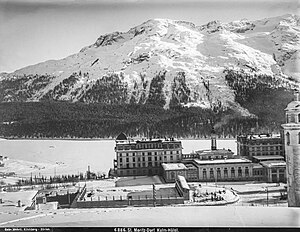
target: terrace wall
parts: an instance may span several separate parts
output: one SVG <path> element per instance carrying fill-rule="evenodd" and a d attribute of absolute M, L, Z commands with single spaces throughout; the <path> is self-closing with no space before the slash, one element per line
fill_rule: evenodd
<path fill-rule="evenodd" d="M 100 200 L 94 201 L 84 201 L 80 200 L 73 203 L 71 207 L 74 208 L 108 208 L 134 206 L 153 206 L 153 198 L 144 199 L 137 199 L 131 198 L 133 199 L 115 200 L 108 200 L 98 201 Z M 170 205 L 175 204 L 183 204 L 184 202 L 184 198 L 182 197 L 171 197 L 167 198 L 157 198 L 156 201 L 156 206 Z"/>

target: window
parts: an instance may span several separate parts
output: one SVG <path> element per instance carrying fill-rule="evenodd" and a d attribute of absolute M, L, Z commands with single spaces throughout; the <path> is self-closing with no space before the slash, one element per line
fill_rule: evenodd
<path fill-rule="evenodd" d="M 175 179 L 175 173 L 173 172 L 171 172 L 171 179 Z"/>
<path fill-rule="evenodd" d="M 226 168 L 224 168 L 224 178 L 228 178 L 228 169 Z"/>
<path fill-rule="evenodd" d="M 206 169 L 203 169 L 203 179 L 207 179 L 207 174 Z"/>
<path fill-rule="evenodd" d="M 249 177 L 249 168 L 247 167 L 245 167 L 245 176 L 248 177 Z"/>
<path fill-rule="evenodd" d="M 214 172 L 212 168 L 210 170 L 210 179 L 214 179 Z"/>
<path fill-rule="evenodd" d="M 126 162 L 129 162 L 129 158 L 126 158 Z"/>
<path fill-rule="evenodd" d="M 240 166 L 238 169 L 238 177 L 242 177 L 242 168 Z"/>
<path fill-rule="evenodd" d="M 122 158 L 118 159 L 120 160 L 120 163 L 122 163 Z"/>
<path fill-rule="evenodd" d="M 233 167 L 231 169 L 231 178 L 235 178 L 235 171 Z"/>
<path fill-rule="evenodd" d="M 289 145 L 290 145 L 290 134 L 288 131 L 286 134 L 286 144 Z"/>
<path fill-rule="evenodd" d="M 217 179 L 221 179 L 221 171 L 219 167 L 217 170 Z"/>
<path fill-rule="evenodd" d="M 300 131 L 298 134 L 298 144 L 300 144 Z"/>
<path fill-rule="evenodd" d="M 142 161 L 145 161 L 145 157 L 142 157 Z"/>
<path fill-rule="evenodd" d="M 173 160 L 173 156 L 170 156 L 170 160 Z"/>

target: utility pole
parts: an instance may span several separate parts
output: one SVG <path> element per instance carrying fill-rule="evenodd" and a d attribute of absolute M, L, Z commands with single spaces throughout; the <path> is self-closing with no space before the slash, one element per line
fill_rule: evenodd
<path fill-rule="evenodd" d="M 268 205 L 268 187 L 266 187 L 267 199 L 267 207 Z"/>
<path fill-rule="evenodd" d="M 265 191 L 267 195 L 267 207 L 268 205 L 268 200 L 269 202 L 268 193 L 268 187 L 264 187 L 265 189 Z"/>
<path fill-rule="evenodd" d="M 153 184 L 153 206 L 156 207 L 156 191 L 155 184 Z"/>

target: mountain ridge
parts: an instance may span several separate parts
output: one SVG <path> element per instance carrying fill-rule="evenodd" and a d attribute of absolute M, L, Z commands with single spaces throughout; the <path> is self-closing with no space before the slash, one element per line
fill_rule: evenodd
<path fill-rule="evenodd" d="M 50 99 L 75 102 L 80 101 L 88 103 L 96 102 L 115 103 L 144 103 L 158 101 L 164 108 L 168 108 L 173 104 L 211 108 L 218 106 L 222 108 L 233 108 L 242 115 L 247 116 L 252 115 L 236 101 L 235 91 L 228 84 L 225 79 L 224 70 L 228 69 L 238 71 L 242 71 L 252 75 L 267 75 L 272 76 L 284 83 L 287 88 L 294 88 L 300 80 L 300 75 L 296 65 L 299 58 L 300 16 L 288 14 L 283 16 L 251 21 L 245 19 L 228 23 L 214 21 L 198 26 L 190 22 L 166 19 L 152 19 L 130 29 L 126 32 L 115 32 L 102 35 L 97 38 L 96 42 L 83 48 L 77 53 L 60 60 L 51 60 L 17 70 L 13 73 L 1 75 L 0 82 L 5 85 L 0 91 L 0 98 L 1 102 L 10 101 L 38 101 Z"/>

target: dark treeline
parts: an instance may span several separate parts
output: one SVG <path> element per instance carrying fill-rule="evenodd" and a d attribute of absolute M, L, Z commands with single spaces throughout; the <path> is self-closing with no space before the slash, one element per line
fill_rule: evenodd
<path fill-rule="evenodd" d="M 249 112 L 254 114 L 257 116 L 259 125 L 258 132 L 277 132 L 281 129 L 281 125 L 285 122 L 285 109 L 288 103 L 294 99 L 293 92 L 294 87 L 292 83 L 287 80 L 276 78 L 272 76 L 252 74 L 230 70 L 225 70 L 225 79 L 230 87 L 235 91 L 235 100 L 243 107 L 249 110 Z"/>
<path fill-rule="evenodd" d="M 249 132 L 254 128 L 259 129 L 260 119 L 235 116 L 234 112 L 229 110 L 216 113 L 211 110 L 191 107 L 191 108 L 178 107 L 166 110 L 161 107 L 148 104 L 142 105 L 132 104 L 128 105 L 110 105 L 95 103 L 91 104 L 60 102 L 11 102 L 11 103 L 0 103 L 0 135 L 4 137 L 31 138 L 115 138 L 120 132 L 124 132 L 130 136 L 150 136 L 154 137 L 158 136 L 190 138 L 207 137 L 211 134 L 212 126 L 215 126 L 216 131 L 220 137 L 232 137 L 242 133 Z"/>

